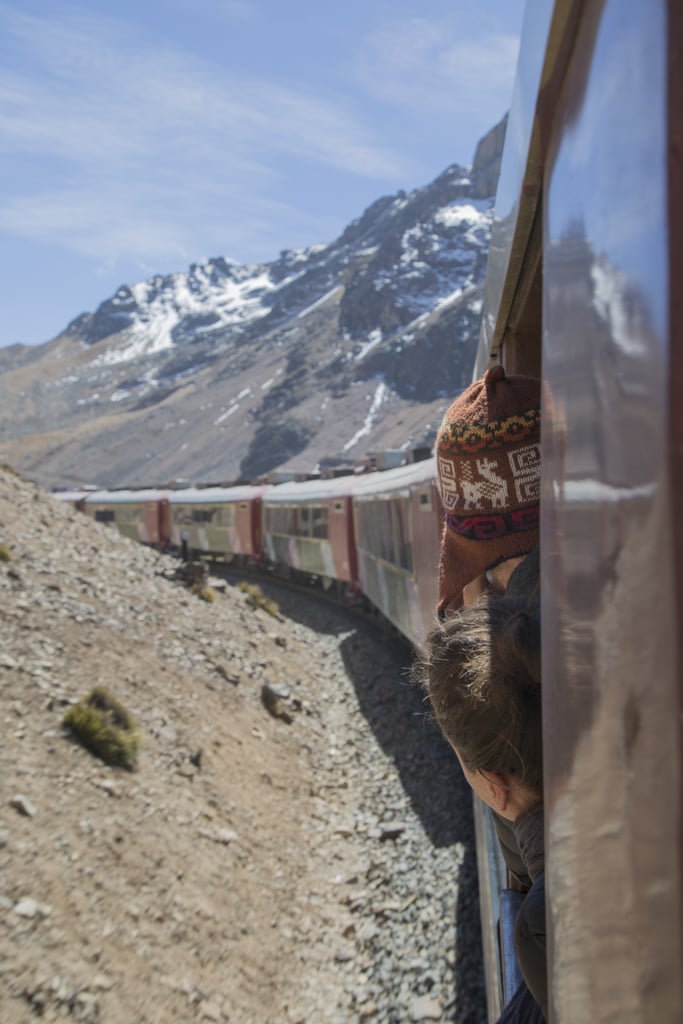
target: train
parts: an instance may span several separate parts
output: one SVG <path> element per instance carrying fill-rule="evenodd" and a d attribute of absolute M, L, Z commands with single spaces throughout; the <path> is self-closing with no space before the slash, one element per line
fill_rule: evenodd
<path fill-rule="evenodd" d="M 435 479 L 435 459 L 431 457 L 391 469 L 285 483 L 169 489 L 73 491 L 58 492 L 54 495 L 132 539 L 163 549 L 172 548 L 187 557 L 220 560 L 243 567 L 263 566 L 282 575 L 315 578 L 325 590 L 333 588 L 340 597 L 363 598 L 406 639 L 417 645 L 435 618 L 442 509 Z"/>
<path fill-rule="evenodd" d="M 676 0 L 527 0 L 496 199 L 474 380 L 493 364 L 542 378 L 541 562 L 546 906 L 548 937 L 549 1024 L 678 1024 L 683 1018 L 683 679 L 681 674 L 683 634 L 683 289 L 677 287 L 683 254 L 683 6 Z M 86 512 L 148 543 L 187 543 L 192 551 L 233 559 L 270 560 L 353 594 L 364 594 L 411 642 L 419 643 L 434 620 L 442 515 L 432 459 L 397 469 L 335 479 L 213 492 L 201 489 L 148 494 L 131 507 L 129 494 L 108 505 L 101 494 L 72 494 Z M 494 1024 L 519 979 L 510 940 L 516 903 L 487 809 L 474 797 L 488 1020 Z"/>

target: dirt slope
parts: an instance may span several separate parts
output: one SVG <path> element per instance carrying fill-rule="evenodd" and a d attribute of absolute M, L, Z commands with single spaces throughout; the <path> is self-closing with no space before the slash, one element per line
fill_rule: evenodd
<path fill-rule="evenodd" d="M 168 578 L 174 564 L 94 523 L 6 471 L 0 470 L 0 538 L 9 560 L 0 562 L 0 713 L 4 735 L 0 755 L 0 1019 L 6 1024 L 42 1019 L 129 1024 L 136 1022 L 217 1021 L 232 1024 L 372 1020 L 481 1020 L 481 983 L 476 937 L 458 954 L 453 931 L 459 880 L 466 895 L 461 917 L 477 928 L 469 801 L 437 736 L 420 726 L 427 754 L 413 752 L 414 739 L 398 738 L 417 770 L 440 776 L 427 799 L 424 786 L 411 793 L 409 765 L 400 762 L 372 706 L 359 707 L 358 684 L 368 666 L 385 703 L 407 689 L 400 667 L 409 659 L 342 614 L 320 608 L 315 629 L 293 617 L 274 617 L 248 607 L 243 594 L 230 586 L 208 605 Z M 107 686 L 139 719 L 143 740 L 137 772 L 109 768 L 72 739 L 61 725 L 64 710 L 96 684 Z M 263 683 L 286 688 L 285 719 L 269 714 L 261 700 Z M 435 870 L 450 880 L 436 909 L 426 880 Z M 427 932 L 427 922 L 448 914 L 446 929 Z M 465 997 L 457 986 L 468 978 Z"/>

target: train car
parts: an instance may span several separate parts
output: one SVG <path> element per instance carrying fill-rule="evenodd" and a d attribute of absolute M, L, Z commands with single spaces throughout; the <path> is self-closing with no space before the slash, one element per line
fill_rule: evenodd
<path fill-rule="evenodd" d="M 352 501 L 360 586 L 363 593 L 371 602 L 403 635 L 416 644 L 422 641 L 434 622 L 437 598 L 439 553 L 442 511 L 435 480 L 435 459 L 431 459 L 359 477 L 353 482 Z"/>
<path fill-rule="evenodd" d="M 263 546 L 261 524 L 261 508 L 263 496 L 269 489 L 264 486 L 243 486 L 180 489 L 169 493 L 171 543 L 181 552 L 185 541 L 188 556 L 200 555 L 231 561 L 236 559 L 258 561 L 263 555 Z"/>
<path fill-rule="evenodd" d="M 116 529 L 123 535 L 146 544 L 163 549 L 168 545 L 170 538 L 169 492 L 164 490 L 105 490 L 90 492 L 85 499 L 84 512 L 96 521 L 101 522 Z"/>
<path fill-rule="evenodd" d="M 327 587 L 334 582 L 342 589 L 353 591 L 357 586 L 358 574 L 350 495 L 355 481 L 353 475 L 335 478 L 278 484 L 269 489 L 263 500 L 263 539 L 265 552 L 270 562 L 319 577 Z"/>
<path fill-rule="evenodd" d="M 535 374 L 543 380 L 541 536 L 543 699 L 549 1007 L 549 1024 L 618 1021 L 622 1024 L 676 1024 L 682 1019 L 683 889 L 681 586 L 683 575 L 683 353 L 680 270 L 682 245 L 683 6 L 671 0 L 529 0 L 500 176 L 475 379 L 493 362 L 502 362 L 508 371 Z M 477 827 L 490 1018 L 494 1022 L 504 1001 L 498 919 L 503 918 L 495 842 L 487 830 L 487 816 L 477 800 Z"/>

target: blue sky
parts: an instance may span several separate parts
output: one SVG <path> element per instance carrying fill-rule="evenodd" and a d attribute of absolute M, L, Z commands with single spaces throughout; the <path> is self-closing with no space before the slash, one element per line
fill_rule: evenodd
<path fill-rule="evenodd" d="M 79 313 L 92 310 L 120 286 L 220 255 L 244 262 L 274 260 L 281 249 L 332 241 L 349 222 L 380 196 L 426 184 L 452 162 L 470 163 L 478 140 L 508 109 L 525 0 L 349 0 L 337 5 L 314 0 L 97 0 L 0 0 L 0 250 L 3 311 L 0 344 L 46 342 Z"/>

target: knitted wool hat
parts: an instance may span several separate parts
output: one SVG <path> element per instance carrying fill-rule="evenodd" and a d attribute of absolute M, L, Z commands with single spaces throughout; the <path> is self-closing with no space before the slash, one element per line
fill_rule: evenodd
<path fill-rule="evenodd" d="M 441 618 L 446 610 L 461 607 L 463 587 L 493 566 L 506 559 L 528 554 L 539 542 L 540 457 L 540 381 L 532 377 L 507 376 L 502 365 L 496 365 L 458 397 L 448 410 L 439 429 L 435 449 L 439 490 L 445 512 L 440 561 L 438 614 Z"/>

